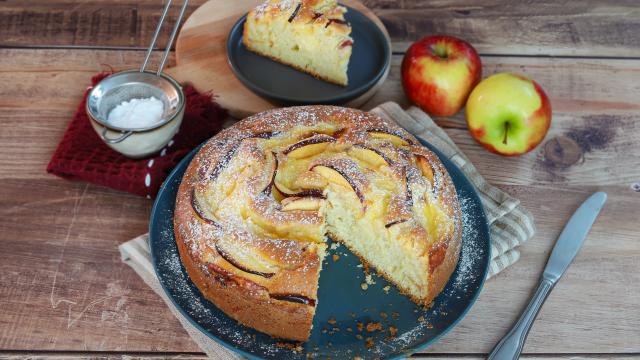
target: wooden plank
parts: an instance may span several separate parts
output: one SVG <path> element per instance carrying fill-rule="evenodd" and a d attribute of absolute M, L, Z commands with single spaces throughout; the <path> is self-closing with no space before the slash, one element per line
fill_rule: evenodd
<path fill-rule="evenodd" d="M 427 34 L 442 33 L 456 35 L 469 40 L 482 54 L 509 54 L 622 57 L 640 57 L 640 24 L 637 20 L 640 16 L 640 10 L 634 0 L 617 1 L 593 0 L 567 3 L 548 0 L 538 1 L 533 5 L 526 1 L 490 0 L 471 2 L 465 0 L 411 1 L 367 0 L 366 4 L 382 19 L 392 36 L 395 51 L 404 51 L 411 42 Z M 0 47 L 19 46 L 133 47 L 144 48 L 149 44 L 164 2 L 155 0 L 95 0 L 87 3 L 74 0 L 29 1 L 7 0 L 0 9 Z M 179 7 L 175 4 L 169 16 L 167 28 L 174 23 Z M 192 0 L 189 6 L 188 14 L 206 0 Z M 162 32 L 159 47 L 166 43 L 169 31 Z"/>
<path fill-rule="evenodd" d="M 386 0 L 371 0 L 364 2 L 373 9 L 383 21 L 391 34 L 395 51 L 403 51 L 415 40 L 430 34 L 451 34 L 465 39 L 474 45 L 482 54 L 514 54 L 568 56 L 638 57 L 640 53 L 640 40 L 637 35 L 640 31 L 640 24 L 637 20 L 640 15 L 640 10 L 634 0 L 617 1 L 593 0 L 574 2 L 563 2 L 544 0 L 533 3 L 526 1 L 487 0 L 472 2 L 461 0 L 430 1 L 426 0 L 397 2 Z"/>
<path fill-rule="evenodd" d="M 66 0 L 35 0 L 29 1 L 9 0 L 3 2 L 0 13 L 0 47 L 63 46 L 102 47 L 120 47 L 147 48 L 161 15 L 165 2 L 156 0 L 102 0 L 88 1 Z M 175 2 L 168 13 L 164 29 L 158 40 L 157 47 L 162 49 L 168 40 L 170 32 L 179 12 L 181 2 Z M 191 0 L 188 6 L 187 16 L 207 0 Z"/>
<path fill-rule="evenodd" d="M 0 189 L 1 213 L 0 252 L 11 255 L 0 264 L 0 294 L 7 309 L 0 314 L 0 348 L 15 349 L 130 351 L 198 351 L 158 297 L 119 260 L 116 245 L 146 230 L 149 201 L 82 184 L 71 184 L 62 180 L 46 180 L 3 180 Z M 640 273 L 634 271 L 640 252 L 637 236 L 640 230 L 636 220 L 637 199 L 629 195 L 626 189 L 600 187 L 610 193 L 610 200 L 573 265 L 547 301 L 527 341 L 526 352 L 634 352 L 640 348 L 640 315 L 636 310 L 640 289 L 630 285 L 640 282 Z M 445 353 L 486 353 L 506 331 L 526 302 L 541 270 L 554 240 L 567 218 L 592 189 L 575 187 L 553 190 L 524 186 L 504 188 L 521 199 L 537 218 L 538 235 L 523 247 L 521 261 L 488 282 L 477 303 L 466 318 L 449 334 L 427 351 Z M 592 331 L 595 323 L 599 331 Z"/>
<path fill-rule="evenodd" d="M 199 352 L 160 300 L 133 272 L 119 261 L 116 245 L 146 230 L 150 201 L 96 186 L 63 181 L 44 173 L 44 168 L 91 75 L 105 62 L 117 68 L 136 67 L 143 55 L 141 51 L 35 50 L 0 49 L 0 120 L 3 124 L 0 136 L 0 252 L 8 254 L 0 264 L 0 298 L 8 310 L 0 313 L 0 348 L 20 350 L 39 349 L 51 351 L 148 351 Z M 585 116 L 614 116 L 624 119 L 609 145 L 584 154 L 584 161 L 566 170 L 565 181 L 554 177 L 544 181 L 536 177 L 543 172 L 532 165 L 537 156 L 507 159 L 488 154 L 468 137 L 461 116 L 439 120 L 488 178 L 521 199 L 536 217 L 539 234 L 522 248 L 522 260 L 489 282 L 471 312 L 452 332 L 427 351 L 438 353 L 486 354 L 509 327 L 528 298 L 553 243 L 569 215 L 588 194 L 597 189 L 608 191 L 611 197 L 578 258 L 549 299 L 531 333 L 525 350 L 529 353 L 631 353 L 640 351 L 640 315 L 635 308 L 640 299 L 639 288 L 630 285 L 640 281 L 636 263 L 640 253 L 640 225 L 637 221 L 638 195 L 626 183 L 631 180 L 639 181 L 637 161 L 625 153 L 638 154 L 638 128 L 627 124 L 639 114 L 633 99 L 640 70 L 640 61 L 572 60 L 488 57 L 484 59 L 488 71 L 517 70 L 539 79 L 557 106 L 552 131 L 557 135 L 586 124 Z M 403 99 L 399 89 L 397 56 L 391 74 L 377 100 Z"/>
<path fill-rule="evenodd" d="M 574 262 L 548 298 L 537 319 L 527 340 L 524 351 L 530 353 L 582 353 L 595 352 L 636 353 L 640 348 L 640 313 L 629 306 L 640 301 L 640 289 L 632 285 L 640 282 L 640 276 L 636 271 L 640 245 L 637 240 L 640 232 L 637 215 L 625 215 L 626 210 L 634 212 L 640 202 L 637 194 L 626 188 L 601 186 L 591 187 L 568 186 L 558 189 L 547 189 L 534 186 L 501 186 L 507 192 L 520 199 L 536 220 L 537 234 L 521 248 L 521 259 L 514 265 L 487 282 L 476 304 L 456 328 L 428 350 L 428 352 L 465 352 L 471 348 L 480 353 L 487 353 L 508 330 L 526 305 L 554 243 L 568 218 L 588 195 L 597 190 L 608 191 L 609 199 Z"/>
<path fill-rule="evenodd" d="M 483 175 L 493 183 L 503 184 L 570 185 L 602 185 L 609 184 L 629 187 L 640 180 L 640 124 L 636 121 L 640 115 L 640 103 L 637 95 L 640 91 L 640 62 L 635 60 L 561 59 L 551 59 L 491 56 L 482 58 L 485 77 L 498 72 L 515 72 L 531 77 L 540 83 L 550 97 L 553 110 L 553 118 L 551 128 L 542 145 L 526 155 L 515 158 L 505 158 L 481 150 L 466 129 L 464 110 L 452 117 L 435 119 L 440 125 L 446 127 L 449 134 L 470 158 Z M 370 109 L 385 101 L 396 101 L 404 107 L 410 106 L 403 92 L 400 77 L 401 56 L 394 56 L 390 75 L 382 88 L 363 108 Z"/>
<path fill-rule="evenodd" d="M 0 252 L 11 255 L 0 263 L 0 295 L 4 309 L 0 315 L 0 349 L 15 349 L 125 351 L 129 350 L 156 351 L 199 351 L 190 341 L 187 335 L 157 295 L 141 281 L 129 267 L 120 261 L 117 245 L 147 230 L 151 201 L 82 183 L 72 183 L 51 177 L 47 180 L 2 180 L 0 190 L 2 221 L 0 225 Z"/>
<path fill-rule="evenodd" d="M 513 159 L 503 158 L 481 150 L 465 129 L 464 113 L 460 112 L 455 117 L 437 119 L 482 172 L 490 181 L 498 184 L 579 185 L 609 184 L 629 187 L 640 179 L 640 127 L 636 120 L 640 112 L 637 95 L 640 91 L 640 60 L 583 60 L 498 57 L 483 57 L 486 75 L 499 71 L 515 71 L 537 79 L 549 94 L 554 110 L 552 126 L 544 144 L 525 156 Z M 0 88 L 0 105 L 4 110 L 0 117 L 6 125 L 0 135 L 0 151 L 8 155 L 0 159 L 0 177 L 16 178 L 27 172 L 31 177 L 48 178 L 42 170 L 64 129 L 64 123 L 72 116 L 91 75 L 108 64 L 117 69 L 134 68 L 144 55 L 139 51 L 48 50 L 24 50 L 0 49 L 0 83 L 11 84 Z M 391 72 L 383 87 L 364 108 L 371 108 L 385 101 L 395 101 L 405 106 L 409 105 L 401 89 L 399 65 L 402 57 L 395 55 Z M 32 106 L 34 96 L 40 97 L 41 106 L 35 111 Z M 555 145 L 559 138 L 571 140 L 561 143 L 562 157 Z M 31 145 L 24 150 L 25 138 Z"/>

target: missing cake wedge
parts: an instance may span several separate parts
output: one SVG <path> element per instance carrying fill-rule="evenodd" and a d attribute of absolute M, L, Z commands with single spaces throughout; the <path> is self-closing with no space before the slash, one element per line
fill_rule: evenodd
<path fill-rule="evenodd" d="M 312 75 L 317 78 L 342 86 L 348 86 L 347 70 L 353 47 L 353 40 L 350 36 L 352 28 L 345 20 L 346 8 L 337 4 L 336 0 L 269 0 L 248 12 L 243 31 L 243 44 L 251 51 Z"/>

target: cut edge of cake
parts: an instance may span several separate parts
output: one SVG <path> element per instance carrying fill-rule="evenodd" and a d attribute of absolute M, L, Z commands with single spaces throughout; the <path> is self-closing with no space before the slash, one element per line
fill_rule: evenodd
<path fill-rule="evenodd" d="M 348 9 L 337 4 L 336 0 L 304 0 L 300 1 L 282 0 L 269 0 L 249 12 L 243 30 L 243 43 L 248 50 L 299 70 L 322 80 L 342 86 L 348 86 L 348 66 L 352 51 L 353 39 L 349 36 L 351 32 L 351 26 L 345 21 L 344 14 Z"/>

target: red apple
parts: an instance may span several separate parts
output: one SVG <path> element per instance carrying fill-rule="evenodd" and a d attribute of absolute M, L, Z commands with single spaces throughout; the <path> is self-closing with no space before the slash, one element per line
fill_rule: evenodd
<path fill-rule="evenodd" d="M 426 37 L 412 44 L 405 54 L 402 65 L 402 84 L 407 97 L 429 114 L 440 116 L 449 116 L 454 114 L 462 108 L 471 90 L 481 79 L 482 68 L 481 61 L 476 51 L 469 43 L 455 37 L 439 35 Z"/>
<path fill-rule="evenodd" d="M 488 77 L 475 87 L 469 97 L 466 106 L 466 117 L 469 131 L 475 140 L 491 152 L 506 156 L 513 156 L 523 154 L 530 151 L 542 142 L 550 126 L 552 111 L 550 101 L 541 87 L 534 81 L 523 76 L 509 73 L 500 73 Z"/>

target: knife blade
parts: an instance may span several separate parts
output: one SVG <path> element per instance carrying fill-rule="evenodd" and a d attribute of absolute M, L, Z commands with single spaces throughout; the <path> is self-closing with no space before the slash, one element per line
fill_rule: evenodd
<path fill-rule="evenodd" d="M 557 240 L 549 258 L 542 277 L 555 283 L 562 276 L 577 254 L 583 243 L 594 222 L 601 210 L 607 198 L 606 192 L 596 192 L 587 199 L 583 203 L 575 212 L 568 221 Z"/>
<path fill-rule="evenodd" d="M 574 259 L 585 240 L 587 235 L 601 210 L 607 198 L 607 194 L 603 192 L 596 192 L 586 200 L 582 204 L 574 213 L 564 227 L 554 246 L 536 291 L 527 307 L 514 326 L 496 346 L 486 359 L 491 360 L 518 360 L 529 331 L 537 315 L 548 295 Z"/>

